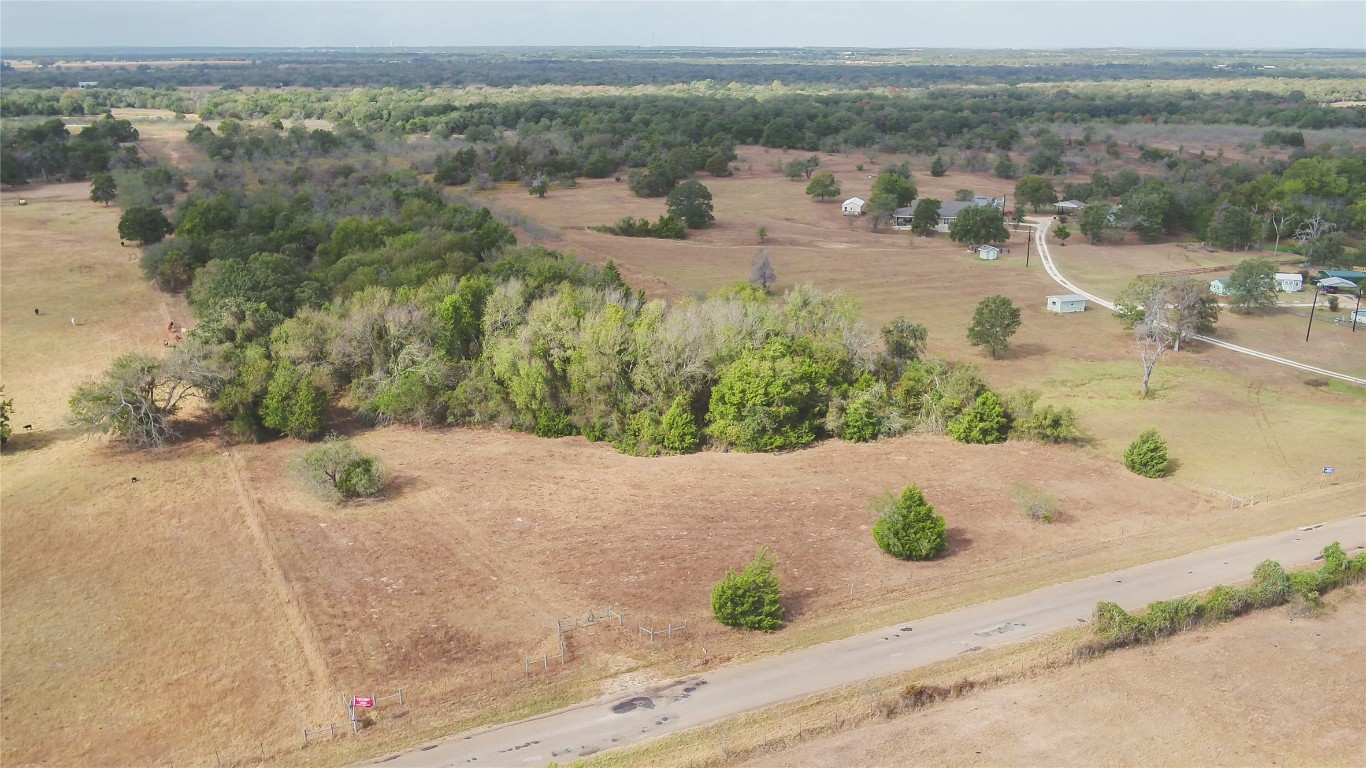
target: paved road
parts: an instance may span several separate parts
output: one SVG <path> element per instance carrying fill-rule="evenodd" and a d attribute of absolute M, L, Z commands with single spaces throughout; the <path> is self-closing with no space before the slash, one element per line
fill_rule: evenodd
<path fill-rule="evenodd" d="M 1113 302 L 1097 296 L 1082 289 L 1063 276 L 1052 260 L 1045 234 L 1050 230 L 1053 219 L 1049 217 L 1030 218 L 1034 228 L 1035 242 L 1047 274 L 1058 284 L 1071 292 L 1084 296 L 1093 302 L 1108 309 L 1113 310 L 1115 306 Z M 1220 348 L 1247 355 L 1278 364 L 1360 385 L 1366 386 L 1366 379 L 1276 356 L 1209 337 L 1197 335 L 1192 338 Z"/>
<path fill-rule="evenodd" d="M 636 692 L 598 700 L 528 720 L 459 735 L 403 753 L 392 754 L 370 762 L 394 766 L 541 766 L 553 761 L 564 764 L 605 749 L 633 744 L 798 698 L 1065 628 L 1088 620 L 1098 600 L 1112 600 L 1132 610 L 1152 602 L 1247 579 L 1258 562 L 1273 558 L 1288 566 L 1310 563 L 1326 545 L 1338 540 L 1352 554 L 1366 547 L 1366 512 L 1354 517 L 1242 542 L 1046 588 L 735 667 L 725 668 Z"/>

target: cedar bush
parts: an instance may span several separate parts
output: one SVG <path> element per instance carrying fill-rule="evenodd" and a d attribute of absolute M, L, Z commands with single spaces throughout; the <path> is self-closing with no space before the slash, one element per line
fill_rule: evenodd
<path fill-rule="evenodd" d="M 1008 420 L 1004 409 L 997 395 L 989 390 L 979 396 L 974 404 L 948 423 L 949 434 L 958 442 L 974 444 L 993 444 L 1005 441 L 1008 428 Z"/>
<path fill-rule="evenodd" d="M 778 581 L 772 572 L 777 560 L 769 554 L 766 548 L 761 548 L 746 568 L 738 573 L 730 569 L 714 589 L 712 595 L 712 607 L 715 618 L 722 624 L 738 628 L 770 632 L 781 629 L 784 613 L 781 602 L 782 594 Z"/>
<path fill-rule="evenodd" d="M 911 485 L 904 488 L 899 497 L 893 499 L 890 495 L 875 499 L 873 506 L 880 514 L 872 530 L 873 539 L 881 549 L 899 559 L 906 560 L 931 560 L 947 548 L 945 519 L 934 513 L 934 508 L 927 502 L 918 486 Z"/>
<path fill-rule="evenodd" d="M 1168 474 L 1169 462 L 1166 444 L 1155 429 L 1147 429 L 1124 452 L 1124 463 L 1128 469 L 1138 475 L 1150 478 L 1160 478 Z"/>

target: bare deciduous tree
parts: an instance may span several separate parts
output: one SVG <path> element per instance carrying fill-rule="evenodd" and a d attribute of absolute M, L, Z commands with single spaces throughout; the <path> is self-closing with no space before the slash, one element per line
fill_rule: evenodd
<path fill-rule="evenodd" d="M 1335 223 L 1325 220 L 1319 212 L 1312 217 L 1302 222 L 1295 232 L 1293 239 L 1304 247 L 1303 254 L 1306 259 L 1311 259 L 1315 256 L 1316 246 L 1322 237 L 1335 231 L 1338 227 Z"/>
<path fill-rule="evenodd" d="M 1273 202 L 1269 207 L 1266 220 L 1266 225 L 1272 228 L 1275 233 L 1275 244 L 1273 250 L 1273 254 L 1278 252 L 1280 240 L 1284 231 L 1293 217 L 1292 213 L 1286 210 L 1280 202 Z"/>
<path fill-rule="evenodd" d="M 749 282 L 768 292 L 776 279 L 776 275 L 771 264 L 767 251 L 762 249 L 756 253 L 753 262 Z"/>
<path fill-rule="evenodd" d="M 1151 376 L 1157 364 L 1177 342 L 1181 333 L 1168 322 L 1167 296 L 1165 291 L 1155 291 L 1146 300 L 1143 307 L 1143 318 L 1134 325 L 1135 346 L 1143 366 L 1143 377 L 1140 396 L 1146 398 L 1149 392 Z"/>

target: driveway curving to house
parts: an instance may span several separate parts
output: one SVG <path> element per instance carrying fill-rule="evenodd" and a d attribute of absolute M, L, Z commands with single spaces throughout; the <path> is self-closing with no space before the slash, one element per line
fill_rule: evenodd
<path fill-rule="evenodd" d="M 1110 310 L 1115 308 L 1114 303 L 1084 290 L 1063 276 L 1053 262 L 1048 248 L 1046 234 L 1051 228 L 1053 217 L 1028 217 L 1027 220 L 1033 224 L 1035 242 L 1046 271 L 1050 278 L 1064 288 Z M 1192 338 L 1213 346 L 1319 375 L 1337 379 L 1362 386 L 1366 386 L 1365 379 L 1276 356 L 1216 339 L 1206 336 L 1197 335 Z"/>
<path fill-rule="evenodd" d="M 1325 546 L 1337 541 L 1352 555 L 1366 548 L 1366 512 L 1355 516 L 1236 543 L 1048 587 L 737 666 L 729 667 L 589 702 L 529 719 L 452 736 L 408 751 L 388 754 L 365 763 L 391 766 L 543 766 L 551 762 L 566 764 L 603 750 L 631 745 L 827 690 L 893 674 L 982 649 L 1017 642 L 1089 621 L 1097 601 L 1111 600 L 1132 611 L 1158 599 L 1167 599 L 1249 579 L 1256 565 L 1269 558 L 1291 567 L 1312 562 Z"/>

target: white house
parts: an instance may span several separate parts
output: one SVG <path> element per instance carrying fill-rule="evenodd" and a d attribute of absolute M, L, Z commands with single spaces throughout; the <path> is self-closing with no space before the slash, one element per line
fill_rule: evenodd
<path fill-rule="evenodd" d="M 1005 198 L 996 198 L 978 197 L 971 201 L 942 201 L 940 205 L 939 220 L 933 230 L 943 233 L 947 233 L 951 224 L 963 210 L 973 207 L 992 206 L 1003 212 L 1005 203 Z M 897 209 L 893 215 L 892 224 L 894 229 L 902 230 L 909 229 L 914 212 L 923 199 L 915 201 L 914 205 Z"/>
<path fill-rule="evenodd" d="M 1216 295 L 1224 296 L 1228 295 L 1228 279 L 1218 279 L 1210 281 L 1210 292 Z"/>
<path fill-rule="evenodd" d="M 852 197 L 842 203 L 842 213 L 847 216 L 851 216 L 862 215 L 866 213 L 867 207 L 866 201 L 858 197 Z"/>
<path fill-rule="evenodd" d="M 1301 292 L 1303 289 L 1303 276 L 1297 273 L 1275 273 L 1274 277 L 1277 291 L 1282 292 Z"/>
<path fill-rule="evenodd" d="M 1086 307 L 1086 297 L 1076 294 L 1060 295 L 1048 296 L 1046 305 L 1047 311 L 1057 313 L 1064 313 L 1083 312 Z"/>
<path fill-rule="evenodd" d="M 1000 250 L 998 247 L 987 245 L 978 246 L 979 259 L 984 260 L 996 260 L 999 258 Z"/>

